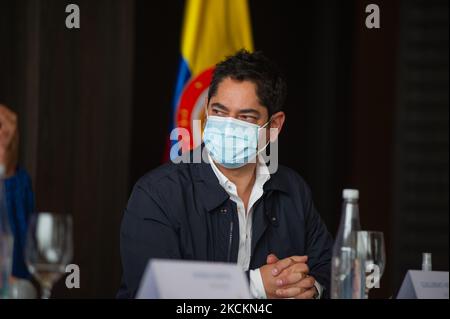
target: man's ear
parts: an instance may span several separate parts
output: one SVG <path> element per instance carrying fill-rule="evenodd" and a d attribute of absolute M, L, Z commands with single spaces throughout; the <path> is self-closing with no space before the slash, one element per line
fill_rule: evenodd
<path fill-rule="evenodd" d="M 271 118 L 271 121 L 269 127 L 272 128 L 276 128 L 276 130 L 270 130 L 270 141 L 273 142 L 276 140 L 282 129 L 285 121 L 285 113 L 281 111 L 280 112 L 274 113 Z"/>

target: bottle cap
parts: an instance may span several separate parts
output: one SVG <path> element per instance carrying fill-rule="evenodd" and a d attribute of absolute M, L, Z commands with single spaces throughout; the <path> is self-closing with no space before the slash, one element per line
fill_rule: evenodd
<path fill-rule="evenodd" d="M 350 199 L 348 200 L 355 199 L 359 199 L 359 191 L 356 189 L 344 189 L 342 195 L 344 199 Z"/>

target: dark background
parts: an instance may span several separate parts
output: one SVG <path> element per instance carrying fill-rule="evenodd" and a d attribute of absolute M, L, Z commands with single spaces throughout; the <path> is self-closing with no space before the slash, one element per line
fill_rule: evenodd
<path fill-rule="evenodd" d="M 388 256 L 381 288 L 372 293 L 375 298 L 395 295 L 407 269 L 420 269 L 422 252 L 433 252 L 433 269 L 448 271 L 448 179 L 449 175 L 448 30 L 448 1 L 403 0 L 361 1 L 293 1 L 249 0 L 255 48 L 263 51 L 281 67 L 288 79 L 287 122 L 280 138 L 280 162 L 297 170 L 311 186 L 316 205 L 334 236 L 340 219 L 341 191 L 346 186 L 360 189 L 360 214 L 363 229 L 384 231 Z M 67 290 L 62 279 L 57 285 L 54 296 L 62 298 L 85 297 L 114 297 L 120 281 L 119 228 L 122 212 L 134 183 L 143 173 L 161 164 L 168 132 L 172 97 L 178 66 L 184 1 L 104 0 L 88 1 L 32 0 L 0 1 L 0 103 L 6 104 L 19 114 L 21 142 L 21 163 L 32 176 L 38 209 L 73 214 L 75 231 L 75 262 L 81 268 L 81 289 Z M 65 6 L 70 3 L 79 4 L 81 12 L 81 30 L 65 29 Z M 365 6 L 370 3 L 379 4 L 381 13 L 381 29 L 365 28 Z"/>

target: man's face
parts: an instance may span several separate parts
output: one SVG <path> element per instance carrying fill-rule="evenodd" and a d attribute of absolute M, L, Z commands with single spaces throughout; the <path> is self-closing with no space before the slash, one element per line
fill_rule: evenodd
<path fill-rule="evenodd" d="M 267 108 L 260 103 L 256 91 L 256 85 L 250 81 L 237 81 L 229 77 L 222 80 L 219 84 L 215 95 L 211 97 L 207 108 L 208 116 L 229 117 L 260 126 L 265 126 L 264 130 L 258 130 L 258 139 L 257 143 L 259 152 L 265 149 L 269 142 L 275 142 L 282 128 L 285 118 L 284 112 L 280 112 L 274 113 L 269 119 L 269 113 Z M 270 163 L 269 170 L 272 174 L 278 168 L 277 151 L 270 151 Z"/>
<path fill-rule="evenodd" d="M 267 123 L 269 119 L 268 109 L 260 104 L 256 91 L 256 85 L 250 81 L 238 81 L 231 78 L 226 78 L 219 83 L 215 96 L 211 97 L 208 106 L 208 115 L 231 117 L 261 126 Z M 281 111 L 273 114 L 270 118 L 270 122 L 266 127 L 266 138 L 263 144 L 270 138 L 271 142 L 275 141 L 282 128 L 285 120 L 285 113 Z M 270 128 L 275 128 L 275 130 L 270 130 Z"/>
<path fill-rule="evenodd" d="M 240 120 L 259 125 L 259 126 L 263 125 L 269 120 L 268 109 L 260 104 L 259 100 L 256 93 L 256 85 L 249 81 L 238 81 L 231 78 L 226 78 L 219 83 L 219 84 L 215 95 L 210 99 L 208 107 L 208 115 L 227 117 L 232 117 Z"/>

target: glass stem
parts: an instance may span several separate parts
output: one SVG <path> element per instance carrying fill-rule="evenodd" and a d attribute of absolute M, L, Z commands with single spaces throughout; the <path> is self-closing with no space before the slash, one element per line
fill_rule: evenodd
<path fill-rule="evenodd" d="M 42 286 L 41 293 L 41 299 L 50 299 L 51 293 L 51 288 L 46 286 Z"/>

